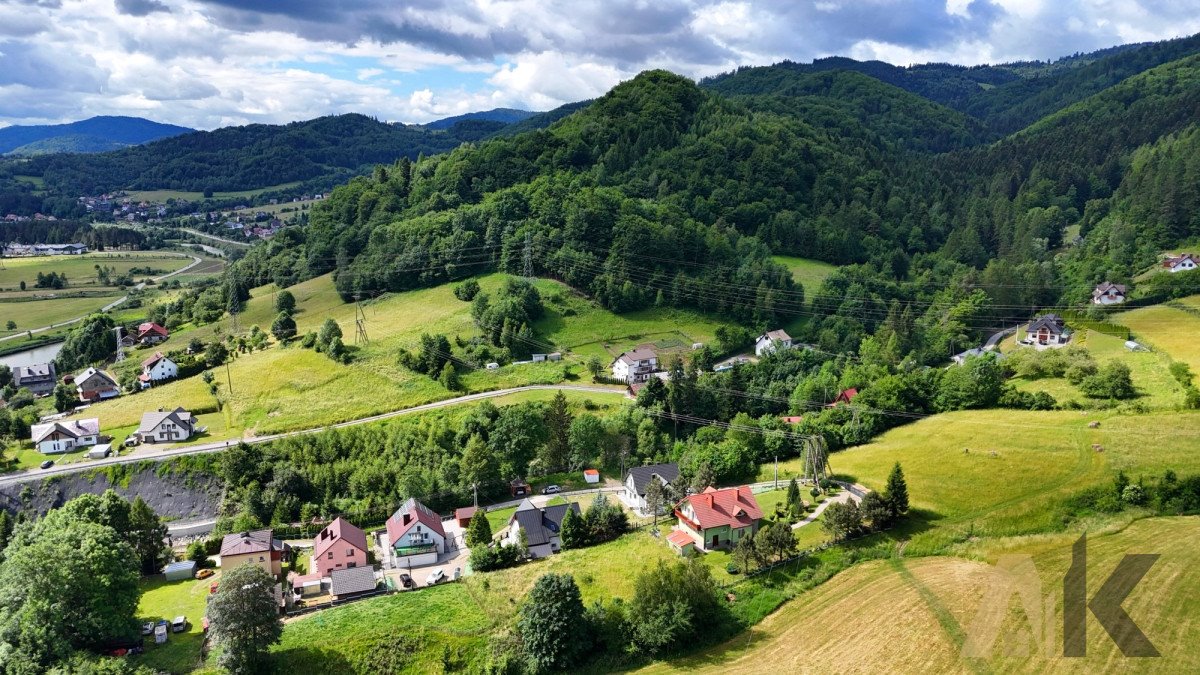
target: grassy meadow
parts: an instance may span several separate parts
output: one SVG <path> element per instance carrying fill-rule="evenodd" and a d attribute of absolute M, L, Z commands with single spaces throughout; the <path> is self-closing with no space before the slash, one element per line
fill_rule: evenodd
<path fill-rule="evenodd" d="M 791 272 L 793 280 L 801 284 L 804 291 L 805 305 L 810 306 L 825 279 L 836 270 L 836 266 L 821 261 L 791 256 L 772 256 L 775 262 L 785 265 Z M 810 317 L 792 312 L 785 329 L 794 335 L 798 334 Z"/>
<path fill-rule="evenodd" d="M 1049 619 L 1052 657 L 1039 652 L 1017 601 L 1012 601 L 990 658 L 964 658 L 961 651 L 986 591 L 995 582 L 989 566 L 982 561 L 948 557 L 896 558 L 860 564 L 787 604 L 760 623 L 723 644 L 688 657 L 654 665 L 643 670 L 648 673 L 702 672 L 759 673 L 767 663 L 774 672 L 808 672 L 839 664 L 872 670 L 885 664 L 890 672 L 1195 672 L 1200 666 L 1200 653 L 1192 647 L 1200 638 L 1200 547 L 1164 545 L 1169 541 L 1191 541 L 1200 535 L 1200 517 L 1143 519 L 1119 531 L 1091 535 L 1088 542 L 1088 588 L 1098 588 L 1127 552 L 1162 554 L 1123 606 L 1160 651 L 1163 658 L 1125 658 L 1094 619 L 1089 618 L 1086 658 L 1062 659 L 1061 580 L 1070 563 L 1070 549 L 1077 533 L 983 542 L 975 551 L 991 564 L 999 553 L 1031 555 L 1041 582 L 1042 596 L 1051 598 L 1056 612 Z"/>
<path fill-rule="evenodd" d="M 138 610 L 138 619 L 143 622 L 165 619 L 169 622 L 176 616 L 183 615 L 189 620 L 187 630 L 182 633 L 169 633 L 168 640 L 164 645 L 155 645 L 153 635 L 145 639 L 145 654 L 135 658 L 137 663 L 156 670 L 172 673 L 189 673 L 200 664 L 200 647 L 203 640 L 202 619 L 206 610 L 210 584 L 219 579 L 219 571 L 216 576 L 203 580 L 167 581 L 160 576 L 144 579 L 140 582 L 142 594 Z"/>
<path fill-rule="evenodd" d="M 1196 337 L 1200 328 L 1200 315 L 1167 305 L 1155 305 L 1113 315 L 1113 321 L 1129 328 L 1137 340 L 1151 347 L 1156 351 L 1164 351 L 1177 360 L 1188 363 L 1194 373 L 1200 374 L 1200 340 Z M 1200 297 L 1194 296 L 1179 302 L 1185 306 L 1194 308 L 1200 306 Z"/>
<path fill-rule="evenodd" d="M 170 199 L 192 201 L 199 201 L 205 198 L 203 192 L 184 191 L 178 190 L 162 189 L 160 190 L 144 190 L 126 191 L 126 197 L 135 202 L 145 201 L 158 202 L 165 202 Z M 265 192 L 292 188 L 298 186 L 303 181 L 297 181 L 257 189 L 237 191 L 222 191 L 213 193 L 213 199 L 231 199 L 255 197 Z"/>
<path fill-rule="evenodd" d="M 137 274 L 137 278 L 156 276 L 177 270 L 192 262 L 189 258 L 150 251 L 130 251 L 126 252 L 94 253 L 75 256 L 46 256 L 6 259 L 0 271 L 0 291 L 17 291 L 21 281 L 26 282 L 27 290 L 33 290 L 37 274 L 54 272 L 66 275 L 69 284 L 66 290 L 99 287 L 96 266 L 104 266 L 114 269 L 116 273 L 124 273 L 135 267 L 148 267 L 158 271 L 154 274 Z M 50 289 L 39 289 L 48 292 L 54 292 Z"/>
<path fill-rule="evenodd" d="M 1173 409 L 1183 402 L 1183 389 L 1171 375 L 1168 369 L 1171 358 L 1161 351 L 1133 352 L 1125 348 L 1123 339 L 1089 330 L 1078 332 L 1074 344 L 1088 350 L 1100 366 L 1114 360 L 1123 362 L 1130 368 L 1132 381 L 1140 394 L 1136 401 L 1153 409 Z M 1079 389 L 1064 378 L 1042 378 L 1034 380 L 1015 378 L 1011 381 L 1019 389 L 1032 392 L 1044 391 L 1052 395 L 1060 405 L 1074 400 L 1085 407 L 1097 404 L 1093 399 L 1088 399 Z"/>

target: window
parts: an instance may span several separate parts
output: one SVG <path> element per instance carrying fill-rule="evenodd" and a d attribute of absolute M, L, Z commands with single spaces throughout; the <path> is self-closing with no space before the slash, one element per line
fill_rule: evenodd
<path fill-rule="evenodd" d="M 356 563 L 352 561 L 347 563 L 347 568 L 352 568 L 356 567 Z"/>
<path fill-rule="evenodd" d="M 355 552 L 355 548 L 348 548 L 346 551 L 346 555 L 351 557 L 354 556 Z"/>
<path fill-rule="evenodd" d="M 327 558 L 331 560 L 334 558 L 334 553 L 335 552 L 331 551 L 327 553 Z"/>

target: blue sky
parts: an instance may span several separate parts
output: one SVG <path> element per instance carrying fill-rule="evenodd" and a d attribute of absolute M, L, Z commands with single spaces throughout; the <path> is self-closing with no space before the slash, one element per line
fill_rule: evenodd
<path fill-rule="evenodd" d="M 665 68 L 697 79 L 738 67 L 838 55 L 908 64 L 935 61 L 970 64 L 1056 57 L 1125 43 L 1165 39 L 1200 32 L 1200 0 L 403 0 L 0 0 L 0 125 L 63 122 L 100 114 L 129 114 L 200 128 L 257 122 L 278 123 L 355 111 L 392 121 L 421 122 L 478 109 L 508 106 L 539 110 L 598 95 L 644 69 Z"/>

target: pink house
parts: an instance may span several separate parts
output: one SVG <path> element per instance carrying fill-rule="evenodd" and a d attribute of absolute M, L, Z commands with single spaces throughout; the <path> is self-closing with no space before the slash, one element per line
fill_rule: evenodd
<path fill-rule="evenodd" d="M 333 570 L 367 566 L 367 554 L 368 548 L 366 534 L 361 530 L 339 516 L 315 537 L 313 558 L 316 570 L 323 577 L 327 577 Z"/>

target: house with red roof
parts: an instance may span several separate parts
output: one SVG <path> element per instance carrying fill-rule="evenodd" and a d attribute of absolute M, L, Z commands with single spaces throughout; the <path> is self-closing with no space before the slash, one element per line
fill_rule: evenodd
<path fill-rule="evenodd" d="M 417 567 L 436 563 L 439 554 L 446 552 L 446 534 L 439 515 L 413 498 L 409 498 L 388 520 L 386 524 L 390 560 L 393 567 L 404 568 Z"/>
<path fill-rule="evenodd" d="M 142 362 L 142 374 L 138 377 L 140 384 L 143 389 L 151 386 L 157 383 L 178 377 L 178 365 L 172 360 L 161 352 L 156 352 L 155 355 Z"/>
<path fill-rule="evenodd" d="M 683 536 L 672 533 L 667 539 L 676 550 L 683 552 L 687 548 L 682 536 L 687 537 L 697 550 L 711 550 L 732 547 L 744 537 L 752 536 L 759 530 L 763 513 L 749 487 L 741 486 L 721 489 L 710 487 L 700 493 L 687 496 L 674 508 L 678 523 L 677 532 L 682 532 Z"/>
<path fill-rule="evenodd" d="M 314 539 L 313 561 L 315 569 L 322 577 L 329 576 L 333 570 L 353 568 L 367 565 L 368 544 L 365 532 L 339 516 L 321 531 Z"/>
<path fill-rule="evenodd" d="M 169 336 L 169 332 L 165 327 L 153 322 L 146 322 L 139 325 L 137 330 L 136 339 L 139 343 L 147 345 L 158 344 L 166 340 Z"/>
<path fill-rule="evenodd" d="M 827 407 L 832 407 L 843 404 L 850 404 L 857 395 L 858 393 L 857 388 L 851 388 L 841 391 L 831 404 Z"/>

